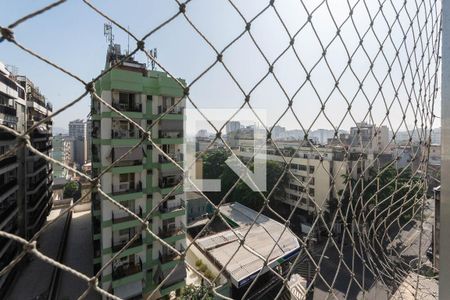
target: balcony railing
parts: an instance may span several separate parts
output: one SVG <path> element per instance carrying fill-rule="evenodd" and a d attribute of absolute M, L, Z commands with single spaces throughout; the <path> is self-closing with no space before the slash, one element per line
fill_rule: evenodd
<path fill-rule="evenodd" d="M 112 128 L 111 133 L 112 138 L 116 139 L 119 138 L 140 138 L 142 137 L 142 133 L 140 131 L 136 130 L 125 130 L 117 129 L 113 129 Z"/>
<path fill-rule="evenodd" d="M 94 254 L 95 259 L 96 257 L 100 257 L 101 255 L 101 245 L 100 240 L 94 240 L 93 244 Z"/>
<path fill-rule="evenodd" d="M 183 108 L 179 106 L 176 106 L 170 110 L 169 111 L 170 106 L 167 106 L 161 105 L 159 106 L 158 107 L 158 114 L 164 114 L 162 113 L 173 114 L 182 114 L 183 112 Z"/>
<path fill-rule="evenodd" d="M 183 161 L 183 157 L 182 153 L 165 153 L 176 162 L 178 163 Z M 170 162 L 168 158 L 165 156 L 161 154 L 158 157 L 159 164 L 160 163 L 166 163 Z"/>
<path fill-rule="evenodd" d="M 159 181 L 159 188 L 167 188 L 174 187 L 179 184 L 182 180 L 182 177 L 180 176 L 165 176 L 167 177 L 162 177 Z"/>
<path fill-rule="evenodd" d="M 165 227 L 159 228 L 158 236 L 163 239 L 168 237 L 177 235 L 183 232 L 184 225 L 182 223 L 180 226 L 176 227 Z"/>
<path fill-rule="evenodd" d="M 97 234 L 101 233 L 101 224 L 99 219 L 97 218 L 93 218 L 93 234 Z"/>
<path fill-rule="evenodd" d="M 179 256 L 178 255 L 176 252 L 168 252 L 162 253 L 160 250 L 159 255 L 159 261 L 162 263 L 164 263 L 172 261 Z"/>
<path fill-rule="evenodd" d="M 159 253 L 158 257 L 160 262 L 163 263 L 169 262 L 174 260 L 180 256 L 175 252 L 171 250 L 167 250 L 165 251 L 159 251 Z M 180 246 L 179 249 L 180 253 L 184 251 L 184 247 Z M 169 248 L 163 247 L 167 249 Z"/>
<path fill-rule="evenodd" d="M 135 217 L 132 216 L 128 214 L 124 215 L 124 216 L 117 215 L 117 212 L 116 215 L 112 211 L 112 220 L 113 224 L 135 220 L 136 220 Z M 134 213 L 140 217 L 142 217 L 143 212 L 142 207 L 139 206 L 138 211 L 137 209 Z M 123 215 L 123 213 L 125 213 L 124 211 L 122 214 Z"/>
<path fill-rule="evenodd" d="M 9 115 L 15 117 L 17 116 L 16 109 L 12 107 L 3 105 L 0 105 L 0 113 L 2 114 Z"/>
<path fill-rule="evenodd" d="M 7 166 L 16 162 L 17 162 L 17 156 L 11 156 L 9 157 L 8 157 L 4 159 L 0 160 L 0 168 Z"/>
<path fill-rule="evenodd" d="M 183 131 L 175 131 L 159 130 L 158 135 L 159 133 L 159 138 L 183 138 Z"/>
<path fill-rule="evenodd" d="M 112 188 L 112 193 L 114 196 L 123 194 L 132 193 L 142 192 L 142 183 L 139 181 L 136 185 L 132 184 L 130 185 L 132 186 L 126 189 L 118 189 L 117 187 L 113 185 Z"/>
<path fill-rule="evenodd" d="M 138 263 L 134 264 L 126 264 L 119 266 L 113 268 L 112 276 L 113 280 L 117 280 L 128 276 L 136 274 L 142 271 L 142 262 L 140 258 L 139 259 Z"/>
<path fill-rule="evenodd" d="M 6 203 L 8 201 L 3 201 L 6 202 L 1 204 L 3 205 L 0 207 L 0 222 L 2 222 L 4 220 L 13 213 L 13 212 L 17 207 L 17 202 L 15 201 L 11 201 L 13 202 Z"/>
<path fill-rule="evenodd" d="M 14 187 L 17 183 L 17 179 L 15 178 L 0 186 L 0 192 L 3 194 L 7 193 L 8 191 Z"/>
<path fill-rule="evenodd" d="M 123 103 L 113 102 L 112 105 L 114 108 L 122 112 L 142 112 L 142 105 L 141 103 L 127 104 Z"/>
<path fill-rule="evenodd" d="M 163 205 L 159 206 L 159 211 L 162 213 L 168 213 L 177 210 L 184 209 L 185 205 L 184 206 L 184 201 L 182 201 L 180 200 L 181 203 L 176 205 L 168 205 L 166 201 Z"/>
<path fill-rule="evenodd" d="M 111 239 L 111 247 L 113 252 L 117 252 L 121 250 L 129 241 L 132 237 L 133 236 L 129 236 L 129 238 L 125 241 L 117 243 L 119 244 L 114 244 L 114 239 Z M 134 241 L 133 241 L 127 249 L 133 248 L 138 246 L 142 245 L 142 237 L 140 236 Z"/>

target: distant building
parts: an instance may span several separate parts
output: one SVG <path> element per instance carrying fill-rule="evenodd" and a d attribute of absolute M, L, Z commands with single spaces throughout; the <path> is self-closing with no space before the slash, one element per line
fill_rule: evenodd
<path fill-rule="evenodd" d="M 333 138 L 335 135 L 335 131 L 333 130 L 322 129 L 318 129 L 309 133 L 308 137 L 314 140 L 318 144 L 323 145 L 327 144 L 328 140 L 329 139 Z"/>
<path fill-rule="evenodd" d="M 226 128 L 226 133 L 229 134 L 229 133 L 238 131 L 241 127 L 241 125 L 239 121 L 231 121 L 227 123 Z"/>
<path fill-rule="evenodd" d="M 441 164 L 441 145 L 439 144 L 432 144 L 431 146 L 430 144 L 429 162 L 430 165 L 435 166 L 440 166 Z"/>
<path fill-rule="evenodd" d="M 277 199 L 280 203 L 280 209 L 287 213 L 291 212 L 294 207 L 296 207 L 296 213 L 294 217 L 295 223 L 303 233 L 308 233 L 319 207 L 326 211 L 329 211 L 329 203 L 339 198 L 338 193 L 346 189 L 345 177 L 350 176 L 353 178 L 357 178 L 362 175 L 366 167 L 367 161 L 367 156 L 358 152 L 349 152 L 344 147 L 334 146 L 322 146 L 314 145 L 310 142 L 286 141 L 277 142 L 278 149 L 282 151 L 284 157 L 291 162 L 290 169 L 296 178 L 290 176 L 285 188 L 286 196 Z M 254 154 L 253 143 L 241 140 L 239 150 L 234 153 L 245 160 L 251 158 Z M 274 146 L 267 145 L 267 160 L 284 163 L 284 159 Z M 334 177 L 334 182 L 329 179 Z"/>
<path fill-rule="evenodd" d="M 51 153 L 51 157 L 54 159 L 63 163 L 65 163 L 65 149 L 64 138 L 60 133 L 59 135 L 53 136 L 53 148 Z M 54 163 L 52 163 L 53 167 L 53 177 L 56 178 L 66 178 L 67 174 L 67 170 L 58 164 Z"/>
<path fill-rule="evenodd" d="M 87 162 L 88 158 L 88 145 L 91 139 L 87 137 L 87 132 L 90 132 L 91 125 L 90 121 L 86 122 L 82 119 L 78 119 L 73 121 L 69 122 L 69 137 L 72 138 L 73 144 L 73 150 L 72 154 L 73 158 L 73 162 L 75 162 L 78 169 Z"/>
<path fill-rule="evenodd" d="M 92 121 L 93 120 L 89 119 L 86 121 L 85 132 L 84 150 L 85 152 L 85 162 L 90 162 L 91 160 L 91 155 L 92 139 L 91 135 L 92 129 Z"/>
<path fill-rule="evenodd" d="M 86 123 L 81 119 L 76 119 L 78 120 L 70 121 L 69 124 L 69 136 L 75 138 L 83 138 L 85 137 Z"/>
<path fill-rule="evenodd" d="M 272 128 L 272 133 L 271 135 L 272 139 L 279 139 L 286 130 L 286 128 L 277 125 Z"/>

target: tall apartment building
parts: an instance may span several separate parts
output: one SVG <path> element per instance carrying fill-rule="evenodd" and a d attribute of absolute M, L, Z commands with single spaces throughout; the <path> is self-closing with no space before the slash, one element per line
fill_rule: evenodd
<path fill-rule="evenodd" d="M 21 147 L 11 154 L 0 160 L 0 230 L 16 234 L 28 239 L 41 228 L 51 207 L 51 200 L 52 168 L 46 161 Z M 22 133 L 29 129 L 35 122 L 48 115 L 51 111 L 50 106 L 45 104 L 45 98 L 39 93 L 37 88 L 24 76 L 14 77 L 0 62 L 0 123 Z M 48 154 L 51 147 L 51 121 L 39 126 L 30 133 L 31 144 L 40 151 Z M 0 238 L 0 269 L 6 266 L 20 250 L 20 246 L 7 238 Z M 0 156 L 17 145 L 16 137 L 0 129 Z M 0 277 L 0 298 L 7 285 L 13 274 L 9 273 Z"/>
<path fill-rule="evenodd" d="M 79 138 L 84 138 L 85 134 L 85 128 L 86 124 L 85 124 L 84 120 L 80 119 L 75 119 L 77 120 L 70 121 L 68 127 L 69 125 L 69 136 L 76 138 L 81 137 Z"/>
<path fill-rule="evenodd" d="M 51 153 L 51 157 L 56 160 L 61 162 L 64 163 L 65 161 L 64 137 L 60 134 L 53 137 L 53 148 Z M 56 178 L 65 178 L 68 171 L 61 166 L 55 163 L 53 163 L 53 177 Z"/>
<path fill-rule="evenodd" d="M 100 283 L 103 288 L 125 299 L 141 299 L 154 290 L 177 264 L 180 259 L 171 250 L 163 245 L 146 232 L 141 232 L 141 224 L 95 192 L 92 196 L 94 262 L 94 272 L 106 263 L 137 233 L 139 238 L 110 265 L 103 272 Z M 101 186 L 103 191 L 138 215 L 144 217 L 156 208 L 149 222 L 153 232 L 177 249 L 183 249 L 186 245 L 184 226 L 186 220 L 183 191 L 180 187 L 162 204 L 161 200 L 170 193 L 181 180 L 180 171 L 153 147 L 146 140 L 142 145 L 129 154 L 114 167 L 101 177 Z M 179 85 L 165 73 L 147 70 L 145 64 L 129 59 L 102 77 L 96 84 L 96 91 L 101 98 L 145 128 L 182 97 L 183 92 Z M 142 135 L 137 128 L 105 105 L 92 99 L 92 171 L 94 176 L 123 155 L 141 140 Z M 178 161 L 182 160 L 184 101 L 152 127 L 152 138 L 166 154 Z M 155 294 L 157 298 L 166 296 L 172 291 L 179 292 L 185 283 L 186 270 L 184 264 L 179 266 L 173 274 Z M 117 62 L 123 57 L 117 45 L 108 49 L 106 68 Z"/>
<path fill-rule="evenodd" d="M 85 163 L 87 159 L 87 155 L 86 146 L 87 146 L 86 139 L 87 128 L 86 127 L 87 123 L 82 119 L 77 119 L 69 122 L 69 136 L 73 142 L 73 160 L 79 168 Z"/>
<path fill-rule="evenodd" d="M 19 230 L 18 217 L 19 213 L 18 206 L 18 195 L 19 187 L 17 177 L 19 172 L 17 158 L 16 154 L 12 154 L 0 160 L 0 230 L 15 234 L 19 234 Z M 0 65 L 0 124 L 23 133 L 25 128 L 25 108 L 26 104 L 24 91 L 15 81 L 1 62 Z M 20 247 L 10 239 L 0 237 L 0 270 L 7 266 L 18 252 Z M 4 154 L 16 145 L 16 137 L 0 129 L 0 155 Z M 11 274 L 6 274 L 0 278 L 0 298 L 1 292 L 7 284 L 7 281 Z"/>
<path fill-rule="evenodd" d="M 23 174 L 18 177 L 20 183 L 22 175 L 25 179 L 25 197 L 19 197 L 19 204 L 26 212 L 25 217 L 20 221 L 25 229 L 24 234 L 26 238 L 32 237 L 43 225 L 52 206 L 52 188 L 53 178 L 52 174 L 53 170 L 51 163 L 27 149 L 24 154 L 25 160 L 25 166 L 22 170 Z M 45 98 L 31 80 L 24 76 L 18 76 L 17 81 L 25 91 L 26 101 L 26 110 L 27 130 L 31 129 L 34 125 L 50 115 L 52 111 L 51 103 L 47 103 Z M 40 152 L 49 156 L 52 149 L 52 120 L 49 120 L 37 126 L 30 134 L 31 145 Z"/>
<path fill-rule="evenodd" d="M 231 121 L 227 123 L 226 128 L 226 133 L 229 134 L 233 132 L 234 132 L 238 131 L 241 127 L 241 125 L 239 121 Z"/>
<path fill-rule="evenodd" d="M 350 128 L 350 133 L 348 142 L 351 147 L 358 151 L 363 151 L 369 153 L 385 153 L 389 151 L 389 149 L 385 149 L 389 142 L 389 132 L 388 127 L 384 125 L 379 127 L 365 122 L 361 122 L 356 124 L 356 126 Z"/>

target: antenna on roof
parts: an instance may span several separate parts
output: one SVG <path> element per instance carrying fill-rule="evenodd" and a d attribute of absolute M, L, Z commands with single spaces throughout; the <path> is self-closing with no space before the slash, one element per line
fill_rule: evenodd
<path fill-rule="evenodd" d="M 151 70 L 155 71 L 156 69 L 156 64 L 155 60 L 157 57 L 157 48 L 153 48 L 153 49 L 148 50 L 149 54 L 154 58 L 153 60 L 148 57 L 147 58 L 147 65 L 151 64 Z"/>
<path fill-rule="evenodd" d="M 127 27 L 127 32 L 128 30 L 127 35 L 127 43 L 128 41 L 127 50 L 127 55 L 128 55 L 130 51 L 129 47 L 130 39 L 130 35 L 129 33 L 130 29 L 128 25 Z"/>
<path fill-rule="evenodd" d="M 104 36 L 106 37 L 106 41 L 108 42 L 111 47 L 113 46 L 114 36 L 112 32 L 112 24 L 110 23 L 105 23 L 104 26 Z"/>
<path fill-rule="evenodd" d="M 11 73 L 11 75 L 15 77 L 17 76 L 19 71 L 18 72 L 18 67 L 14 65 L 7 64 L 6 66 L 5 66 L 7 70 Z"/>

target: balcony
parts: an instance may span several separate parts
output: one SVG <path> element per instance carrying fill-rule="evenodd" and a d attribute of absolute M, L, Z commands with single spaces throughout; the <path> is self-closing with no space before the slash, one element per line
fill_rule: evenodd
<path fill-rule="evenodd" d="M 13 155 L 15 156 L 10 156 L 4 159 L 0 160 L 0 168 L 2 168 L 6 166 L 10 165 L 17 162 L 17 156 Z"/>
<path fill-rule="evenodd" d="M 179 258 L 179 255 L 175 252 L 171 250 L 167 250 L 163 251 L 159 251 L 158 258 L 161 264 L 162 264 L 173 261 Z M 184 251 L 184 248 L 182 247 L 181 246 L 179 251 L 182 252 Z"/>
<path fill-rule="evenodd" d="M 94 126 L 93 128 L 92 126 L 91 137 L 94 138 L 100 138 L 100 128 L 96 126 Z"/>
<path fill-rule="evenodd" d="M 139 262 L 135 264 L 126 264 L 119 266 L 113 268 L 112 276 L 113 280 L 118 280 L 122 278 L 130 276 L 138 273 L 142 271 L 142 262 L 140 258 L 139 257 Z"/>
<path fill-rule="evenodd" d="M 177 176 L 165 176 L 159 179 L 159 188 L 163 189 L 172 188 L 176 186 L 183 180 L 182 176 L 175 175 Z"/>
<path fill-rule="evenodd" d="M 179 106 L 175 106 L 174 108 L 170 109 L 170 106 L 166 105 L 159 105 L 158 108 L 158 114 L 162 114 L 166 113 L 172 115 L 182 115 L 183 113 L 183 107 Z"/>
<path fill-rule="evenodd" d="M 114 239 L 111 239 L 111 247 L 113 252 L 118 252 L 125 247 L 125 246 L 129 241 L 132 237 L 133 236 L 129 236 L 129 238 L 125 241 L 117 243 L 119 244 L 114 244 Z M 130 249 L 142 245 L 142 238 L 140 235 L 136 240 L 131 243 L 127 249 Z"/>
<path fill-rule="evenodd" d="M 98 196 L 94 196 L 96 197 L 93 197 L 92 203 L 92 207 L 94 211 L 100 210 L 101 208 L 101 204 L 99 198 L 98 200 Z"/>
<path fill-rule="evenodd" d="M 138 130 L 130 130 L 116 129 L 112 129 L 111 131 L 111 135 L 112 139 L 135 139 L 142 138 L 142 132 Z"/>
<path fill-rule="evenodd" d="M 184 226 L 181 222 L 181 225 L 177 227 L 165 227 L 159 228 L 158 236 L 163 239 L 173 236 L 179 235 L 179 234 L 183 233 L 183 230 Z"/>
<path fill-rule="evenodd" d="M 112 185 L 112 195 L 115 196 L 131 193 L 137 193 L 142 192 L 142 182 L 140 181 L 136 184 L 132 183 L 134 182 L 128 183 L 120 183 L 120 185 L 118 187 L 114 185 Z"/>
<path fill-rule="evenodd" d="M 121 212 L 121 214 L 116 213 L 116 216 L 113 211 L 112 214 L 112 223 L 115 224 L 129 221 L 136 220 L 136 218 L 132 216 L 125 212 Z M 140 217 L 142 217 L 143 213 L 142 207 L 139 206 L 139 210 L 138 208 L 134 213 Z"/>
<path fill-rule="evenodd" d="M 184 281 L 186 277 L 186 267 L 184 263 L 180 263 L 178 264 L 177 264 L 174 271 L 173 270 L 172 272 L 173 268 L 166 270 L 162 271 L 160 267 L 158 267 L 154 280 L 155 285 L 159 285 L 163 280 L 167 279 L 162 286 L 161 294 L 166 294 L 166 291 L 163 290 L 169 288 L 174 291 L 173 286 L 177 284 Z"/>
<path fill-rule="evenodd" d="M 112 103 L 112 107 L 113 107 L 119 111 L 124 112 L 142 112 L 142 104 L 132 100 L 131 99 L 128 103 L 122 102 L 114 102 Z"/>
<path fill-rule="evenodd" d="M 11 216 L 17 208 L 17 203 L 15 199 L 12 200 L 14 201 L 6 201 L 2 202 L 2 206 L 0 208 L 0 222 L 3 222 L 3 220 L 7 220 L 7 218 Z M 6 203 L 7 202 L 9 203 Z"/>
<path fill-rule="evenodd" d="M 6 115 L 11 116 L 17 121 L 17 113 L 15 108 L 10 106 L 2 105 L 0 105 L 0 114 L 2 114 Z"/>
<path fill-rule="evenodd" d="M 42 186 L 38 191 L 31 196 L 29 196 L 27 203 L 28 207 L 33 208 L 31 207 L 35 207 L 38 202 L 40 201 L 47 190 L 47 188 L 46 186 Z"/>
<path fill-rule="evenodd" d="M 165 139 L 170 138 L 183 138 L 183 131 L 175 131 L 159 130 L 158 135 L 160 139 L 165 138 Z"/>
<path fill-rule="evenodd" d="M 179 163 L 183 161 L 183 155 L 180 151 L 180 153 L 166 153 L 167 157 L 168 156 L 176 162 Z M 158 157 L 158 162 L 161 163 L 170 163 L 169 159 L 164 155 L 160 154 Z"/>
<path fill-rule="evenodd" d="M 169 213 L 177 210 L 181 210 L 185 208 L 184 201 L 180 200 L 180 203 L 175 205 L 171 205 L 170 201 L 173 201 L 173 200 L 168 200 L 159 206 L 159 211 L 162 213 Z M 168 203 L 167 203 L 168 201 L 170 202 Z"/>
<path fill-rule="evenodd" d="M 93 249 L 94 255 L 93 253 L 94 258 L 97 258 L 101 256 L 101 244 L 100 240 L 94 240 L 93 243 Z"/>
<path fill-rule="evenodd" d="M 93 233 L 94 235 L 102 233 L 101 232 L 101 225 L 100 220 L 96 217 L 94 217 L 92 222 L 93 228 Z"/>
<path fill-rule="evenodd" d="M 7 193 L 10 190 L 14 188 L 17 184 L 17 179 L 15 178 L 0 186 L 0 190 L 3 195 Z"/>

